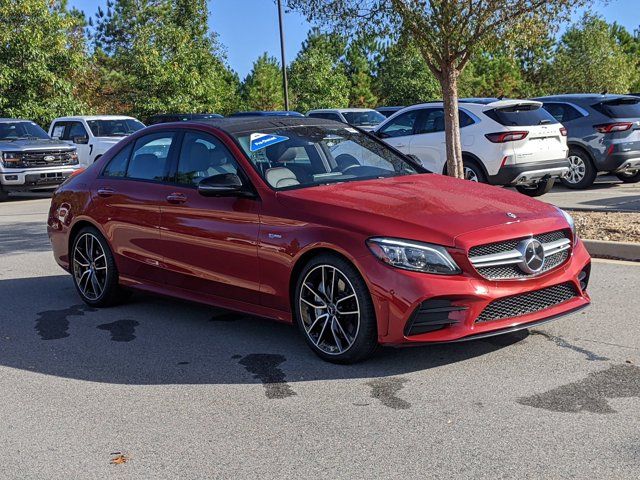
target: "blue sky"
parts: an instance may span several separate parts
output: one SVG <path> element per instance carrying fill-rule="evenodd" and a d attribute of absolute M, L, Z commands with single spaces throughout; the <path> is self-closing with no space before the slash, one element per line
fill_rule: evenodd
<path fill-rule="evenodd" d="M 226 50 L 229 64 L 242 78 L 250 71 L 253 62 L 261 53 L 266 52 L 279 58 L 279 45 L 276 0 L 209 0 L 210 28 L 219 34 L 220 39 Z M 616 21 L 632 31 L 640 26 L 640 0 L 610 0 L 609 4 L 596 0 L 592 9 L 611 22 Z M 301 15 L 289 11 L 285 16 L 285 33 L 287 62 L 291 61 L 298 52 L 310 26 Z M 83 10 L 87 16 L 94 16 L 98 5 L 104 5 L 107 0 L 69 0 L 69 5 Z"/>

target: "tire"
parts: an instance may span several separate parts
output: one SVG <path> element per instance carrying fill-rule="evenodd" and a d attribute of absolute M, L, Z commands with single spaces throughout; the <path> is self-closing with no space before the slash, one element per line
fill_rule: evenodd
<path fill-rule="evenodd" d="M 580 149 L 571 148 L 569 151 L 570 168 L 569 176 L 562 179 L 562 183 L 568 188 L 575 189 L 582 189 L 590 187 L 594 182 L 597 175 L 597 171 L 592 161 L 586 153 Z"/>
<path fill-rule="evenodd" d="M 74 238 L 70 256 L 70 268 L 76 290 L 85 303 L 93 307 L 107 307 L 115 305 L 125 300 L 129 295 L 128 291 L 122 289 L 118 282 L 119 276 L 113 255 L 107 241 L 95 227 L 88 226 L 81 229 Z"/>
<path fill-rule="evenodd" d="M 633 172 L 622 172 L 615 174 L 618 179 L 625 183 L 636 183 L 640 181 L 640 170 Z"/>
<path fill-rule="evenodd" d="M 375 312 L 368 288 L 356 268 L 343 258 L 332 254 L 321 254 L 309 261 L 298 277 L 293 301 L 295 321 L 310 348 L 322 359 L 329 362 L 341 364 L 351 364 L 364 360 L 372 355 L 378 346 L 377 337 L 377 325 Z"/>
<path fill-rule="evenodd" d="M 476 162 L 465 160 L 463 165 L 464 167 L 464 175 L 466 180 L 473 181 L 481 183 L 487 183 L 487 180 L 483 170 Z"/>
<path fill-rule="evenodd" d="M 535 186 L 531 187 L 527 186 L 516 186 L 516 190 L 521 193 L 528 196 L 533 197 L 537 197 L 545 194 L 549 192 L 553 188 L 555 181 L 554 177 L 553 178 L 538 182 Z"/>

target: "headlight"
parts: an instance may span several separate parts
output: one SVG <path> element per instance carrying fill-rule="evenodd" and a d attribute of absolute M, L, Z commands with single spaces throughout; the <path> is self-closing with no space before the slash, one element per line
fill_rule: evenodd
<path fill-rule="evenodd" d="M 367 240 L 367 244 L 374 255 L 384 262 L 397 268 L 428 273 L 449 275 L 461 273 L 460 269 L 444 247 L 437 245 L 419 242 L 409 241 L 398 239 L 377 237 Z"/>
<path fill-rule="evenodd" d="M 21 162 L 22 161 L 22 157 L 20 153 L 14 152 L 5 152 L 2 156 L 3 164 L 7 167 L 14 167 L 18 166 Z"/>
<path fill-rule="evenodd" d="M 562 209 L 558 208 L 557 208 L 559 212 L 561 212 L 564 217 L 569 225 L 572 235 L 574 242 L 574 246 L 576 242 L 577 244 L 578 237 L 576 232 L 574 220 L 571 215 Z"/>

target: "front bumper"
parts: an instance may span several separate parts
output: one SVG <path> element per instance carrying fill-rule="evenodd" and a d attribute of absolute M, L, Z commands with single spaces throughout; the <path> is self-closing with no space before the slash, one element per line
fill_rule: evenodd
<path fill-rule="evenodd" d="M 590 258 L 582 242 L 578 241 L 566 263 L 537 277 L 513 280 L 491 281 L 474 274 L 465 273 L 453 276 L 439 276 L 399 270 L 386 266 L 374 258 L 362 258 L 378 319 L 379 342 L 388 345 L 404 345 L 462 341 L 494 335 L 529 327 L 585 307 L 590 303 L 589 295 L 581 285 L 581 273 L 590 269 Z M 545 308 L 516 316 L 486 321 L 477 321 L 489 305 L 498 301 L 528 296 L 535 292 L 557 288 L 563 285 L 569 285 L 576 291 L 574 296 Z M 436 329 L 415 329 L 413 323 L 417 313 L 424 309 L 424 305 L 429 305 Z M 466 272 L 471 271 L 467 265 L 461 265 Z M 455 262 L 462 263 L 463 254 Z"/>
<path fill-rule="evenodd" d="M 489 183 L 493 185 L 533 185 L 550 178 L 562 178 L 569 174 L 570 168 L 570 163 L 568 159 L 561 159 L 551 161 L 533 162 L 511 165 L 506 165 L 500 168 L 499 172 L 495 175 L 488 178 Z"/>
<path fill-rule="evenodd" d="M 78 165 L 65 166 L 46 168 L 12 169 L 3 169 L 0 173 L 0 185 L 3 190 L 8 192 L 27 191 L 42 189 L 51 189 L 56 187 L 66 180 L 70 175 L 81 166 Z"/>

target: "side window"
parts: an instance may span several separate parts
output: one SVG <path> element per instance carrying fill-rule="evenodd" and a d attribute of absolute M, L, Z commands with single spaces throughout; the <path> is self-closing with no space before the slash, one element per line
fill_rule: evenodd
<path fill-rule="evenodd" d="M 474 124 L 475 122 L 472 118 L 472 117 L 462 110 L 459 110 L 459 120 L 460 128 L 461 128 Z"/>
<path fill-rule="evenodd" d="M 441 132 L 445 130 L 444 119 L 444 112 L 442 108 L 433 108 L 429 109 L 425 109 L 421 111 L 420 119 L 418 123 L 418 127 L 416 129 L 416 134 L 421 134 Z"/>
<path fill-rule="evenodd" d="M 382 138 L 397 137 L 412 135 L 417 116 L 419 111 L 417 110 L 413 110 L 401 114 L 392 120 L 379 130 Z"/>
<path fill-rule="evenodd" d="M 72 140 L 77 137 L 88 137 L 87 132 L 83 125 L 79 122 L 70 122 L 64 140 Z"/>
<path fill-rule="evenodd" d="M 126 173 L 127 166 L 132 149 L 132 144 L 130 143 L 113 157 L 103 171 L 102 175 L 106 177 L 124 177 Z"/>
<path fill-rule="evenodd" d="M 166 177 L 168 159 L 169 153 L 175 134 L 172 132 L 161 132 L 143 136 L 136 141 L 128 166 L 126 176 L 127 178 L 158 181 L 163 181 Z"/>
<path fill-rule="evenodd" d="M 236 161 L 232 155 L 222 142 L 213 136 L 202 132 L 188 131 L 184 136 L 178 162 L 177 175 L 176 182 L 182 184 L 195 186 L 203 179 L 215 175 L 229 173 L 237 174 L 238 168 Z"/>
<path fill-rule="evenodd" d="M 563 122 L 565 114 L 563 106 L 559 104 L 553 103 L 545 103 L 543 106 L 545 110 L 546 110 L 559 122 Z"/>
<path fill-rule="evenodd" d="M 577 109 L 570 105 L 563 105 L 564 109 L 564 113 L 562 122 L 567 122 L 580 118 L 584 117 L 583 116 Z"/>
<path fill-rule="evenodd" d="M 343 122 L 339 115 L 335 113 L 327 112 L 318 112 L 310 114 L 310 117 L 315 118 L 319 118 Z"/>
<path fill-rule="evenodd" d="M 53 127 L 51 137 L 55 139 L 62 139 L 64 136 L 65 129 L 67 125 L 66 123 L 62 122 L 56 122 Z"/>

